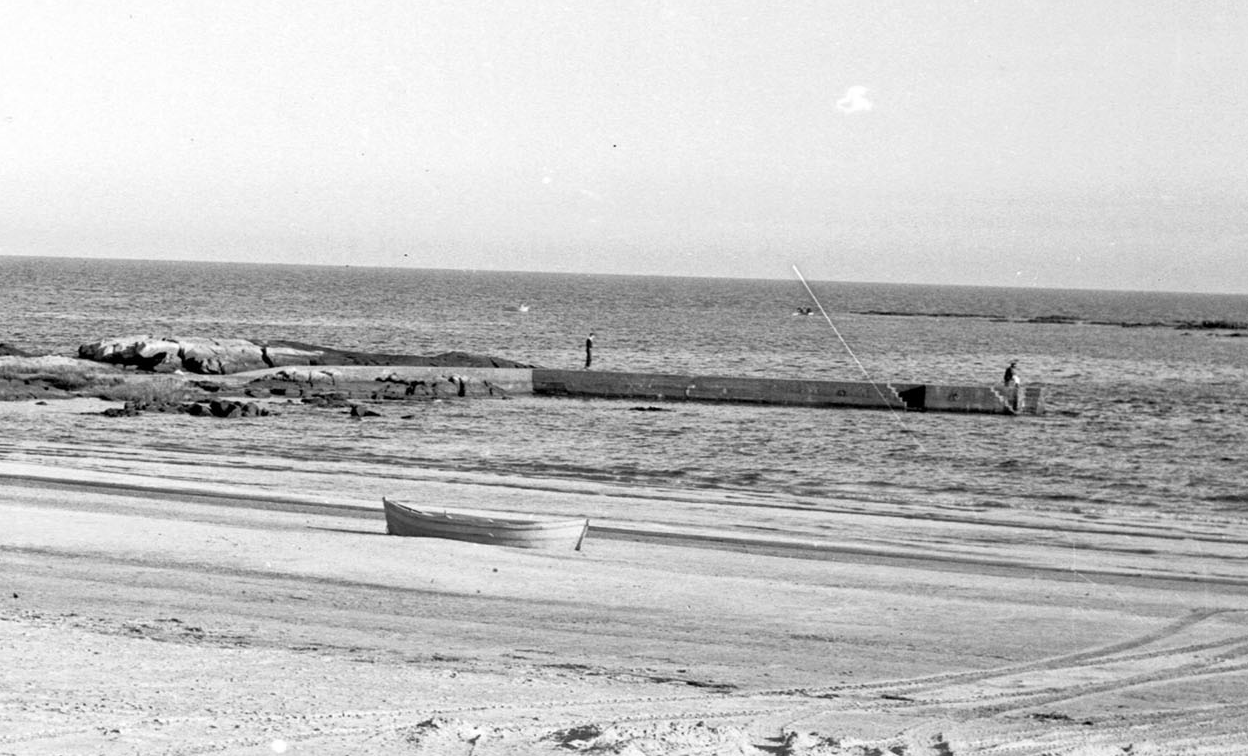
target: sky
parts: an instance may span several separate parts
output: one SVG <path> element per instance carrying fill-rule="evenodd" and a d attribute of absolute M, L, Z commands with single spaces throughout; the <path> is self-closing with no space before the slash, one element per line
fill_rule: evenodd
<path fill-rule="evenodd" d="M 0 26 L 0 254 L 790 279 L 795 265 L 811 280 L 1248 293 L 1248 3 L 1209 0 L 926 2 L 695 0 L 297 2 L 140 0 L 9 3 Z"/>

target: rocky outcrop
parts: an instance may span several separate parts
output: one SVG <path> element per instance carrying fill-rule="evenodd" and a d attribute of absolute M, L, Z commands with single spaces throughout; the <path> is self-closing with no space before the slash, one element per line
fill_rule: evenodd
<path fill-rule="evenodd" d="M 244 339 L 158 338 L 143 335 L 117 338 L 81 345 L 78 352 L 80 358 L 134 367 L 143 370 L 162 372 L 183 371 L 202 374 L 226 374 L 271 367 L 265 360 L 262 346 Z"/>
<path fill-rule="evenodd" d="M 163 402 L 127 401 L 121 408 L 108 408 L 101 413 L 108 417 L 130 417 L 139 415 L 145 412 L 178 413 L 200 416 L 223 418 L 262 417 L 270 414 L 266 408 L 254 402 L 249 402 L 215 399 L 188 403 Z"/>
<path fill-rule="evenodd" d="M 264 344 L 261 347 L 265 362 L 271 367 L 311 366 L 321 364 L 327 350 L 307 345 L 298 345 L 291 343 L 276 342 Z"/>
<path fill-rule="evenodd" d="M 170 371 L 180 368 L 180 345 L 175 341 L 168 339 L 155 339 L 149 336 L 128 336 L 80 345 L 78 351 L 79 358 L 102 362 L 138 367 L 147 370 L 166 369 Z"/>
<path fill-rule="evenodd" d="M 383 366 L 528 368 L 533 366 L 505 359 L 462 352 L 449 352 L 433 355 L 411 355 L 347 351 L 283 340 L 260 342 L 245 339 L 161 338 L 144 335 L 132 335 L 80 345 L 78 352 L 80 358 L 132 367 L 142 370 L 158 372 L 180 371 L 208 375 L 223 375 L 275 367 L 320 366 Z"/>
<path fill-rule="evenodd" d="M 179 355 L 184 369 L 189 372 L 201 374 L 229 374 L 271 367 L 265 358 L 263 347 L 245 339 L 210 339 L 210 340 L 183 342 Z"/>

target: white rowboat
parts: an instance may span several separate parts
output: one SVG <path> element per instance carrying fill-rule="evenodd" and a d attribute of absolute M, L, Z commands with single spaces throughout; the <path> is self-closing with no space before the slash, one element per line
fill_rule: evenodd
<path fill-rule="evenodd" d="M 415 537 L 431 537 L 523 548 L 556 549 L 580 549 L 588 529 L 588 519 L 583 517 L 571 518 L 548 518 L 509 512 L 413 505 L 383 498 L 388 534 Z"/>

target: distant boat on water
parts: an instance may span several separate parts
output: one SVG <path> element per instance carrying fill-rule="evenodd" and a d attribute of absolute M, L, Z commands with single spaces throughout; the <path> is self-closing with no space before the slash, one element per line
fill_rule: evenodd
<path fill-rule="evenodd" d="M 507 305 L 503 307 L 503 311 L 525 313 L 529 311 L 529 304 L 521 303 L 516 305 Z"/>
<path fill-rule="evenodd" d="M 414 505 L 383 498 L 388 534 L 401 536 L 441 538 L 487 544 L 526 548 L 579 550 L 588 530 L 588 519 L 584 517 L 568 518 L 550 518 L 507 512 Z"/>

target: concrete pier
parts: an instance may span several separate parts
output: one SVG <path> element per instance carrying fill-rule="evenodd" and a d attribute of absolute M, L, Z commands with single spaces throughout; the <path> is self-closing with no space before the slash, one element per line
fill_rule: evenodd
<path fill-rule="evenodd" d="M 671 401 L 729 402 L 769 405 L 889 409 L 899 411 L 930 411 L 999 414 L 1043 414 L 1042 386 L 1026 386 L 1019 396 L 1003 385 L 958 386 L 908 383 L 879 383 L 819 380 L 527 368 L 448 368 L 388 366 L 299 367 L 269 369 L 218 377 L 217 383 L 247 390 L 253 396 L 263 392 L 274 395 L 366 400 L 392 400 L 464 397 L 501 397 L 527 395 Z"/>
<path fill-rule="evenodd" d="M 643 399 L 659 401 L 712 401 L 818 407 L 844 407 L 999 414 L 1040 414 L 1044 411 L 1041 386 L 1026 386 L 1020 403 L 1005 386 L 951 386 L 930 384 L 857 382 L 592 371 L 533 369 L 532 374 L 533 393 L 537 395 Z"/>

